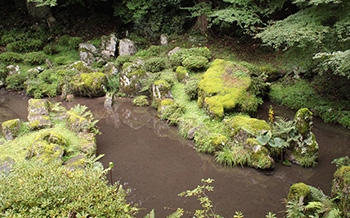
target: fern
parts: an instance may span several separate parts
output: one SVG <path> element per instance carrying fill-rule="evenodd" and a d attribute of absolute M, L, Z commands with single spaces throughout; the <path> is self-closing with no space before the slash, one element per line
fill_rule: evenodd
<path fill-rule="evenodd" d="M 341 213 L 339 209 L 338 208 L 334 208 L 328 212 L 324 217 L 325 218 L 337 218 L 341 217 Z"/>
<path fill-rule="evenodd" d="M 309 189 L 311 193 L 311 196 L 314 201 L 318 201 L 323 202 L 327 200 L 329 200 L 328 196 L 327 196 L 322 192 L 323 191 L 312 186 L 309 186 Z"/>
<path fill-rule="evenodd" d="M 178 208 L 176 211 L 168 216 L 166 217 L 169 218 L 181 218 L 183 216 L 184 210 L 182 208 Z"/>

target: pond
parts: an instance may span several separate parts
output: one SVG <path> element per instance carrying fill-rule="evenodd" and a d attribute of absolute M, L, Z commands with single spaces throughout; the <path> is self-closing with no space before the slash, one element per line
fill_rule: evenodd
<path fill-rule="evenodd" d="M 186 209 L 185 217 L 192 217 L 194 210 L 201 208 L 195 197 L 189 198 L 180 197 L 177 195 L 183 191 L 196 188 L 200 183 L 201 179 L 211 178 L 215 180 L 213 184 L 214 192 L 207 193 L 213 204 L 215 212 L 226 217 L 232 217 L 235 211 L 242 211 L 246 217 L 263 218 L 268 211 L 276 213 L 278 217 L 283 217 L 283 200 L 287 195 L 290 185 L 297 182 L 303 182 L 322 189 L 326 194 L 330 194 L 331 183 L 335 167 L 331 162 L 334 158 L 350 155 L 349 149 L 350 131 L 336 125 L 326 124 L 315 117 L 313 131 L 319 144 L 319 164 L 313 168 L 303 168 L 295 165 L 288 167 L 279 162 L 276 163 L 275 171 L 265 172 L 249 168 L 236 167 L 232 168 L 224 167 L 216 163 L 213 156 L 196 152 L 193 148 L 193 142 L 182 138 L 178 136 L 176 127 L 170 127 L 156 116 L 156 110 L 150 107 L 137 107 L 132 105 L 131 100 L 121 98 L 110 108 L 104 108 L 104 98 L 77 98 L 72 102 L 63 102 L 62 105 L 70 108 L 77 104 L 86 105 L 94 114 L 95 118 L 99 120 L 98 125 L 102 134 L 97 136 L 98 148 L 98 154 L 105 154 L 101 161 L 106 168 L 111 161 L 116 166 L 108 176 L 109 180 L 113 182 L 119 181 L 126 188 L 130 189 L 129 201 L 136 204 L 141 208 L 138 217 L 144 217 L 151 209 L 155 209 L 156 217 L 165 217 L 180 207 Z M 14 118 L 20 118 L 26 121 L 27 111 L 27 97 L 16 93 L 10 93 L 0 90 L 0 122 Z M 295 112 L 280 106 L 273 105 L 276 115 L 292 119 Z M 266 103 L 259 108 L 259 118 L 266 119 L 270 104 Z M 53 98 L 52 102 L 57 102 L 60 98 Z"/>

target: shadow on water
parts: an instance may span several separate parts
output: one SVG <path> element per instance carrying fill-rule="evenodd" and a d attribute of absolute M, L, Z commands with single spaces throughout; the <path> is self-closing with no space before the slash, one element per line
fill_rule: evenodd
<path fill-rule="evenodd" d="M 278 162 L 274 171 L 270 173 L 265 173 L 249 168 L 226 168 L 215 163 L 213 156 L 197 153 L 193 148 L 193 143 L 178 136 L 176 128 L 168 126 L 165 122 L 158 119 L 153 108 L 133 106 L 130 99 L 118 99 L 112 108 L 104 108 L 104 98 L 89 99 L 79 98 L 72 102 L 62 104 L 69 108 L 76 104 L 87 105 L 92 111 L 96 119 L 99 119 L 98 126 L 103 134 L 97 137 L 98 147 L 98 153 L 106 155 L 100 160 L 106 168 L 111 161 L 115 164 L 112 174 L 112 182 L 118 181 L 131 190 L 129 201 L 137 204 L 142 208 L 137 217 L 142 217 L 154 207 L 157 217 L 165 217 L 180 207 L 188 211 L 184 217 L 191 217 L 191 213 L 200 207 L 196 199 L 192 198 L 177 197 L 180 192 L 197 187 L 202 178 L 214 178 L 214 191 L 208 194 L 213 203 L 215 211 L 225 217 L 232 217 L 235 211 L 242 211 L 249 218 L 255 218 L 264 217 L 268 211 L 276 213 L 282 218 L 284 207 L 282 201 L 287 195 L 290 185 L 296 182 L 303 182 L 321 188 L 326 194 L 330 192 L 332 177 L 336 167 L 330 163 L 333 159 L 349 154 L 350 132 L 338 126 L 325 124 L 318 119 L 314 119 L 314 132 L 320 147 L 320 157 L 319 164 L 314 168 L 308 169 L 297 166 L 287 167 Z M 18 95 L 8 95 L 1 92 L 0 97 L 4 97 L 5 101 L 0 104 L 0 122 L 8 119 L 19 118 L 26 120 L 26 108 L 28 99 Z M 278 106 L 274 106 L 276 115 L 292 118 L 295 112 Z M 266 103 L 260 108 L 260 118 L 265 119 L 270 104 Z"/>

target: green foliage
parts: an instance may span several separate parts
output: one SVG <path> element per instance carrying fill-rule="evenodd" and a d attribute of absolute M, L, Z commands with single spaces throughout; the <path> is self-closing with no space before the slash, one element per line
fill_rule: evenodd
<path fill-rule="evenodd" d="M 82 117 L 88 120 L 88 131 L 93 133 L 96 135 L 101 133 L 96 125 L 96 123 L 100 120 L 95 120 L 95 119 L 91 111 L 87 109 L 89 108 L 88 107 L 84 105 L 83 105 L 78 104 L 71 108 L 71 112 L 72 111 L 77 114 L 77 115 Z"/>
<path fill-rule="evenodd" d="M 222 217 L 214 212 L 212 201 L 209 198 L 207 192 L 209 192 L 213 191 L 213 186 L 212 188 L 211 184 L 214 180 L 209 178 L 207 179 L 202 179 L 201 182 L 202 184 L 198 186 L 194 189 L 185 191 L 179 194 L 180 197 L 192 197 L 192 196 L 196 197 L 200 204 L 202 208 L 195 211 L 194 217 L 198 218 L 217 218 Z"/>
<path fill-rule="evenodd" d="M 175 103 L 168 105 L 164 106 L 164 108 L 161 113 L 161 119 L 166 120 L 169 125 L 176 125 L 178 124 L 180 119 L 184 113 L 185 109 L 185 107 L 177 103 Z M 164 99 L 162 102 L 162 106 L 163 104 L 163 103 Z"/>
<path fill-rule="evenodd" d="M 154 73 L 162 71 L 165 67 L 165 59 L 160 57 L 153 57 L 155 58 L 150 58 L 145 61 L 145 70 L 150 72 Z"/>
<path fill-rule="evenodd" d="M 246 150 L 243 146 L 237 145 L 226 145 L 228 146 L 223 146 L 222 150 L 216 152 L 215 155 L 215 160 L 221 164 L 224 165 L 232 167 L 233 166 L 239 166 L 237 165 L 243 166 L 241 167 L 250 165 L 250 155 L 247 149 Z"/>
<path fill-rule="evenodd" d="M 191 79 L 187 81 L 186 81 L 185 85 L 184 90 L 186 94 L 189 98 L 191 100 L 196 100 L 198 97 L 198 82 L 200 82 L 196 79 Z"/>
<path fill-rule="evenodd" d="M 148 106 L 149 104 L 147 97 L 148 96 L 142 95 L 140 96 L 138 96 L 133 99 L 133 104 L 137 106 Z"/>
<path fill-rule="evenodd" d="M 2 197 L 0 203 L 0 208 L 3 217 L 12 217 L 16 216 L 31 217 L 44 217 L 48 216 L 55 217 L 61 216 L 68 217 L 72 214 L 99 217 L 133 217 L 138 210 L 126 202 L 127 193 L 122 186 L 117 183 L 113 185 L 108 185 L 108 182 L 102 177 L 103 173 L 101 169 L 90 167 L 83 169 L 78 169 L 75 171 L 70 171 L 59 163 L 53 162 L 44 163 L 35 161 L 21 161 L 16 163 L 8 176 L 4 177 L 0 177 L 0 187 L 2 191 Z"/>
<path fill-rule="evenodd" d="M 25 85 L 26 77 L 25 75 L 21 73 L 22 74 L 15 74 L 9 75 L 6 79 L 6 83 L 5 81 L 6 86 L 6 90 L 7 89 L 15 91 L 19 91 L 24 89 Z"/>
<path fill-rule="evenodd" d="M 350 79 L 350 51 L 349 49 L 345 51 L 337 51 L 330 53 L 324 52 L 315 54 L 314 59 L 319 60 L 321 60 L 321 62 L 318 66 L 318 70 L 322 73 L 329 71 L 331 71 L 333 74 L 341 76 Z"/>
<path fill-rule="evenodd" d="M 32 65 L 40 65 L 44 63 L 45 63 L 46 57 L 44 53 L 42 52 L 28 52 L 30 53 L 25 53 L 23 56 L 23 60 L 25 64 Z"/>
<path fill-rule="evenodd" d="M 59 53 L 59 49 L 57 47 L 57 45 L 56 45 L 52 43 L 53 44 L 48 44 L 43 47 L 43 52 L 48 55 L 58 54 Z"/>
<path fill-rule="evenodd" d="M 200 70 L 205 69 L 208 63 L 208 59 L 206 57 L 200 56 L 194 56 L 192 55 L 187 57 L 183 60 L 182 64 L 184 67 L 190 70 L 196 71 Z"/>
<path fill-rule="evenodd" d="M 337 168 L 344 166 L 350 166 L 350 158 L 347 156 L 343 156 L 345 157 L 341 157 L 333 160 L 331 163 L 336 165 Z"/>
<path fill-rule="evenodd" d="M 8 52 L 1 53 L 0 55 L 0 59 L 3 63 L 4 62 L 8 64 L 13 63 L 18 63 L 23 61 L 23 55 L 18 53 L 8 51 Z"/>
<path fill-rule="evenodd" d="M 39 98 L 41 98 L 45 96 L 53 97 L 57 95 L 60 88 L 61 82 L 62 77 L 52 69 L 48 69 L 36 75 L 31 74 L 29 78 L 27 81 L 27 85 L 26 90 L 28 95 L 38 99 Z"/>

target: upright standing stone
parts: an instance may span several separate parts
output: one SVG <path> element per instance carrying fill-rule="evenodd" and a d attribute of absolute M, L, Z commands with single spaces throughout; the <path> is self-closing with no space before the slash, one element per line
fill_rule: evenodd
<path fill-rule="evenodd" d="M 101 55 L 103 59 L 108 60 L 109 60 L 115 57 L 117 46 L 117 39 L 114 33 L 111 33 L 109 37 L 104 36 L 102 37 L 101 46 Z"/>
<path fill-rule="evenodd" d="M 160 44 L 163 45 L 168 45 L 168 39 L 167 35 L 163 34 L 161 34 L 160 39 Z"/>
<path fill-rule="evenodd" d="M 98 52 L 97 48 L 92 44 L 84 43 L 80 43 L 79 46 L 79 52 L 80 60 L 84 62 L 88 65 L 91 65 L 96 59 L 96 55 L 97 57 Z"/>
<path fill-rule="evenodd" d="M 121 41 L 120 39 L 119 46 L 119 56 L 128 55 L 133 55 L 135 54 L 137 50 L 135 45 L 134 42 L 129 39 L 122 39 Z"/>

